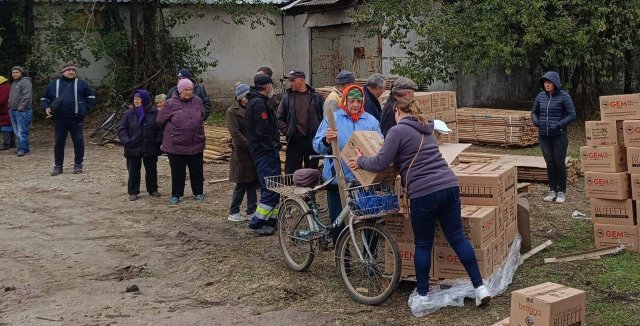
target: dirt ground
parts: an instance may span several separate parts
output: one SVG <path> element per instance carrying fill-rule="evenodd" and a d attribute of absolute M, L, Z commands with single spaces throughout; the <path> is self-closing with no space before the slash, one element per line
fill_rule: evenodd
<path fill-rule="evenodd" d="M 84 174 L 76 175 L 69 173 L 73 155 L 70 140 L 67 145 L 65 174 L 55 177 L 48 176 L 53 164 L 52 133 L 48 125 L 38 124 L 33 129 L 32 154 L 19 159 L 12 150 L 0 153 L 0 325 L 274 325 L 381 324 L 460 325 L 488 325 L 509 315 L 509 294 L 497 297 L 487 309 L 476 309 L 470 301 L 464 308 L 446 309 L 421 319 L 411 317 L 406 301 L 415 284 L 403 282 L 391 298 L 379 307 L 362 306 L 352 301 L 341 287 L 330 252 L 320 254 L 308 272 L 296 273 L 287 268 L 277 245 L 277 237 L 257 237 L 246 231 L 246 223 L 232 223 L 225 220 L 233 185 L 226 183 L 212 185 L 207 181 L 227 177 L 227 165 L 205 165 L 205 203 L 199 204 L 192 199 L 187 184 L 185 201 L 176 206 L 168 206 L 170 183 L 168 161 L 161 159 L 158 168 L 161 198 L 154 198 L 144 195 L 135 202 L 128 202 L 126 190 L 127 174 L 121 147 L 116 145 L 98 146 L 87 143 Z M 549 206 L 539 200 L 545 190 L 543 186 L 535 186 L 531 189 L 534 244 L 562 237 L 573 225 L 568 216 L 574 209 L 589 211 L 579 185 L 570 187 L 569 203 L 561 208 Z M 545 277 L 533 272 L 541 262 L 534 262 L 518 273 L 509 291 L 544 281 Z M 138 286 L 139 291 L 127 292 L 127 287 Z"/>

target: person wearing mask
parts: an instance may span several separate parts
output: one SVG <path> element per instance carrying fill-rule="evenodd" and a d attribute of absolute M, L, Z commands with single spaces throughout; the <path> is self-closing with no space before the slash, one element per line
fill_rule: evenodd
<path fill-rule="evenodd" d="M 532 122 L 539 130 L 539 144 L 546 163 L 549 186 L 549 193 L 543 200 L 547 202 L 566 203 L 566 187 L 567 181 L 566 158 L 569 141 L 566 128 L 576 119 L 576 112 L 570 95 L 561 89 L 561 84 L 559 74 L 553 71 L 548 71 L 539 79 L 542 89 L 535 98 L 531 116 Z"/>
<path fill-rule="evenodd" d="M 193 78 L 190 72 L 187 68 L 183 68 L 177 72 L 177 82 L 183 79 L 187 79 L 191 81 L 193 85 L 193 94 L 201 99 L 203 103 L 204 111 L 204 121 L 206 121 L 212 111 L 212 107 L 210 99 L 204 86 L 196 82 Z M 167 96 L 170 97 L 176 92 L 178 86 L 174 86 L 168 91 Z"/>
<path fill-rule="evenodd" d="M 321 95 L 315 92 L 313 88 L 305 82 L 305 73 L 299 70 L 293 70 L 288 75 L 290 86 L 286 91 L 286 93 L 281 102 L 277 112 L 281 132 L 286 135 L 287 143 L 285 165 L 285 174 L 292 174 L 297 170 L 303 167 L 316 169 L 318 168 L 318 161 L 309 159 L 310 155 L 315 155 L 312 145 L 312 140 L 316 133 L 322 119 L 324 101 Z"/>
<path fill-rule="evenodd" d="M 323 107 L 324 117 L 330 109 L 334 111 L 339 110 L 339 104 L 343 98 L 343 91 L 349 86 L 353 85 L 355 82 L 355 75 L 351 72 L 347 70 L 341 70 L 336 77 L 336 84 L 325 100 Z"/>
<path fill-rule="evenodd" d="M 158 94 L 160 95 L 156 95 L 154 99 L 154 103 L 157 110 L 162 110 L 164 106 L 167 96 L 164 94 Z"/>
<path fill-rule="evenodd" d="M 380 101 L 378 99 L 384 92 L 384 88 L 385 80 L 382 74 L 377 73 L 372 75 L 367 79 L 367 83 L 364 88 L 365 94 L 365 111 L 373 116 L 376 120 L 380 121 L 382 112 Z"/>
<path fill-rule="evenodd" d="M 55 134 L 54 157 L 54 166 L 51 176 L 56 176 L 63 173 L 64 152 L 67 136 L 70 133 L 74 147 L 74 174 L 83 173 L 84 147 L 84 138 L 83 134 L 84 118 L 96 104 L 96 98 L 93 91 L 86 81 L 77 78 L 77 66 L 71 62 L 63 65 L 60 71 L 61 77 L 50 82 L 40 102 L 41 109 L 45 112 L 46 116 L 53 119 L 54 130 Z"/>
<path fill-rule="evenodd" d="M 254 162 L 260 186 L 260 200 L 255 212 L 249 224 L 249 229 L 260 235 L 271 235 L 275 234 L 278 212 L 278 207 L 280 199 L 279 194 L 266 188 L 265 177 L 281 175 L 281 165 L 279 153 L 280 147 L 278 123 L 275 111 L 269 108 L 268 100 L 273 94 L 273 82 L 270 76 L 266 74 L 257 74 L 254 78 L 254 85 L 247 96 L 249 100 L 246 107 L 246 114 L 245 119 L 246 123 L 247 139 L 249 150 Z"/>
<path fill-rule="evenodd" d="M 25 70 L 19 66 L 14 66 L 11 70 L 12 80 L 8 103 L 10 116 L 14 134 L 16 135 L 18 140 L 17 153 L 19 157 L 26 155 L 30 152 L 30 138 L 29 134 L 32 118 L 32 106 L 33 96 L 31 79 L 25 75 Z"/>
<path fill-rule="evenodd" d="M 419 90 L 416 83 L 410 79 L 405 77 L 400 77 L 394 82 L 391 93 L 382 110 L 382 115 L 380 120 L 382 133 L 386 136 L 391 127 L 396 125 L 394 114 L 397 100 L 405 97 L 410 99 L 414 99 L 414 93 Z"/>
<path fill-rule="evenodd" d="M 283 94 L 275 93 L 269 98 L 268 103 L 269 108 L 276 112 L 282 100 L 283 96 Z M 258 74 L 264 74 L 269 75 L 272 79 L 273 81 L 273 70 L 269 67 L 263 66 L 265 67 L 260 67 L 257 71 Z"/>
<path fill-rule="evenodd" d="M 374 172 L 381 172 L 392 164 L 400 169 L 402 186 L 406 188 L 410 204 L 410 214 L 412 227 L 414 234 L 415 251 L 414 260 L 417 282 L 417 291 L 409 298 L 409 306 L 414 314 L 423 312 L 428 302 L 429 278 L 436 221 L 439 222 L 450 245 L 455 251 L 468 274 L 474 287 L 478 305 L 486 304 L 492 299 L 484 283 L 473 248 L 465 237 L 462 226 L 460 191 L 457 178 L 440 153 L 436 139 L 433 134 L 434 128 L 433 122 L 428 121 L 423 117 L 415 101 L 407 97 L 400 97 L 395 104 L 394 113 L 397 125 L 390 129 L 378 154 L 373 157 L 364 157 L 360 151 L 356 150 L 357 157 L 349 163 L 351 169 L 361 169 Z"/>
<path fill-rule="evenodd" d="M 204 107 L 202 99 L 194 94 L 194 84 L 190 79 L 184 78 L 178 81 L 177 89 L 165 103 L 164 109 L 159 111 L 156 122 L 163 131 L 163 138 L 161 148 L 168 155 L 171 172 L 172 186 L 170 205 L 177 205 L 184 195 L 184 191 L 186 176 L 186 171 L 188 167 L 192 192 L 197 202 L 204 202 L 203 154 L 205 147 L 204 118 Z"/>
<path fill-rule="evenodd" d="M 4 76 L 0 76 L 0 132 L 2 135 L 2 145 L 0 148 L 0 150 L 7 150 L 10 148 L 15 148 L 15 136 L 12 125 L 9 113 L 9 98 L 11 86 L 8 80 Z"/>
<path fill-rule="evenodd" d="M 146 189 L 150 196 L 155 197 L 160 197 L 161 195 L 158 191 L 157 164 L 160 151 L 160 145 L 162 141 L 162 134 L 156 122 L 158 111 L 150 102 L 150 95 L 145 89 L 140 89 L 135 91 L 132 97 L 133 106 L 126 111 L 120 123 L 118 133 L 118 137 L 124 148 L 128 173 L 128 185 L 127 189 L 130 201 L 137 200 L 140 192 L 141 168 L 144 163 L 145 169 L 145 179 Z"/>
<path fill-rule="evenodd" d="M 237 104 L 229 108 L 226 113 L 226 120 L 229 132 L 232 139 L 232 150 L 229 168 L 229 181 L 236 184 L 233 193 L 229 213 L 228 220 L 232 222 L 240 222 L 252 219 L 257 207 L 257 193 L 258 183 L 254 165 L 249 150 L 247 139 L 247 132 L 245 120 L 246 112 L 246 106 L 248 102 L 247 96 L 251 90 L 249 85 L 238 83 L 235 89 L 235 97 Z M 240 214 L 240 206 L 246 193 L 247 198 L 246 209 L 246 217 Z"/>
<path fill-rule="evenodd" d="M 324 117 L 313 140 L 313 146 L 315 151 L 319 154 L 326 155 L 331 152 L 331 141 L 336 138 L 341 151 L 344 147 L 354 131 L 375 131 L 380 133 L 379 123 L 375 118 L 364 110 L 364 90 L 359 86 L 355 85 L 351 85 L 343 89 L 342 99 L 339 104 L 339 110 L 333 112 L 335 119 L 335 128 L 329 128 L 328 117 Z M 329 215 L 332 222 L 336 220 L 342 210 L 342 206 L 337 178 L 327 187 L 327 196 Z M 335 160 L 325 159 L 324 162 L 322 175 L 324 181 L 328 180 L 336 175 Z M 356 178 L 345 162 L 342 166 L 347 184 Z M 336 229 L 332 234 L 334 245 L 341 230 Z M 339 153 L 332 154 L 339 156 Z"/>

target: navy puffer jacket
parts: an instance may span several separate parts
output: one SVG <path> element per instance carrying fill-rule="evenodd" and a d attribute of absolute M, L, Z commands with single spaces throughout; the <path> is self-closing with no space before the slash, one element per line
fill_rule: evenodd
<path fill-rule="evenodd" d="M 566 133 L 567 126 L 576 119 L 576 113 L 570 94 L 561 90 L 560 76 L 555 72 L 549 71 L 544 74 L 540 79 L 540 83 L 544 83 L 545 80 L 549 80 L 555 85 L 555 89 L 553 93 L 548 93 L 543 89 L 537 96 L 534 102 L 531 115 L 533 124 L 539 128 L 539 135 L 544 136 L 558 136 Z"/>

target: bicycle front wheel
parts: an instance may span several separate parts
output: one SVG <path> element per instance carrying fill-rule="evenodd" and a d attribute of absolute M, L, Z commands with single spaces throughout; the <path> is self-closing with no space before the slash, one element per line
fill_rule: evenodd
<path fill-rule="evenodd" d="M 313 234 L 312 229 L 312 221 L 310 217 L 300 204 L 296 201 L 288 198 L 280 207 L 278 219 L 278 228 L 279 244 L 288 266 L 292 269 L 299 272 L 308 269 L 313 261 L 315 256 L 312 238 Z"/>
<path fill-rule="evenodd" d="M 386 300 L 397 287 L 401 277 L 401 260 L 398 246 L 396 241 L 384 227 L 374 222 L 362 222 L 354 225 L 353 238 L 348 230 L 343 232 L 336 247 L 336 265 L 342 283 L 350 297 L 358 303 L 370 305 L 377 305 Z M 358 256 L 358 252 L 362 254 L 362 259 Z"/>

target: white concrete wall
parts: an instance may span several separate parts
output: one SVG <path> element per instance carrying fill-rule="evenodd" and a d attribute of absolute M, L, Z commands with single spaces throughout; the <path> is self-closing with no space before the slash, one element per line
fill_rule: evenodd
<path fill-rule="evenodd" d="M 284 69 L 286 73 L 294 69 L 304 70 L 308 80 L 311 75 L 311 55 L 310 51 L 311 37 L 311 29 L 304 27 L 304 24 L 308 14 L 299 14 L 301 15 L 289 16 L 283 16 L 284 46 Z"/>

